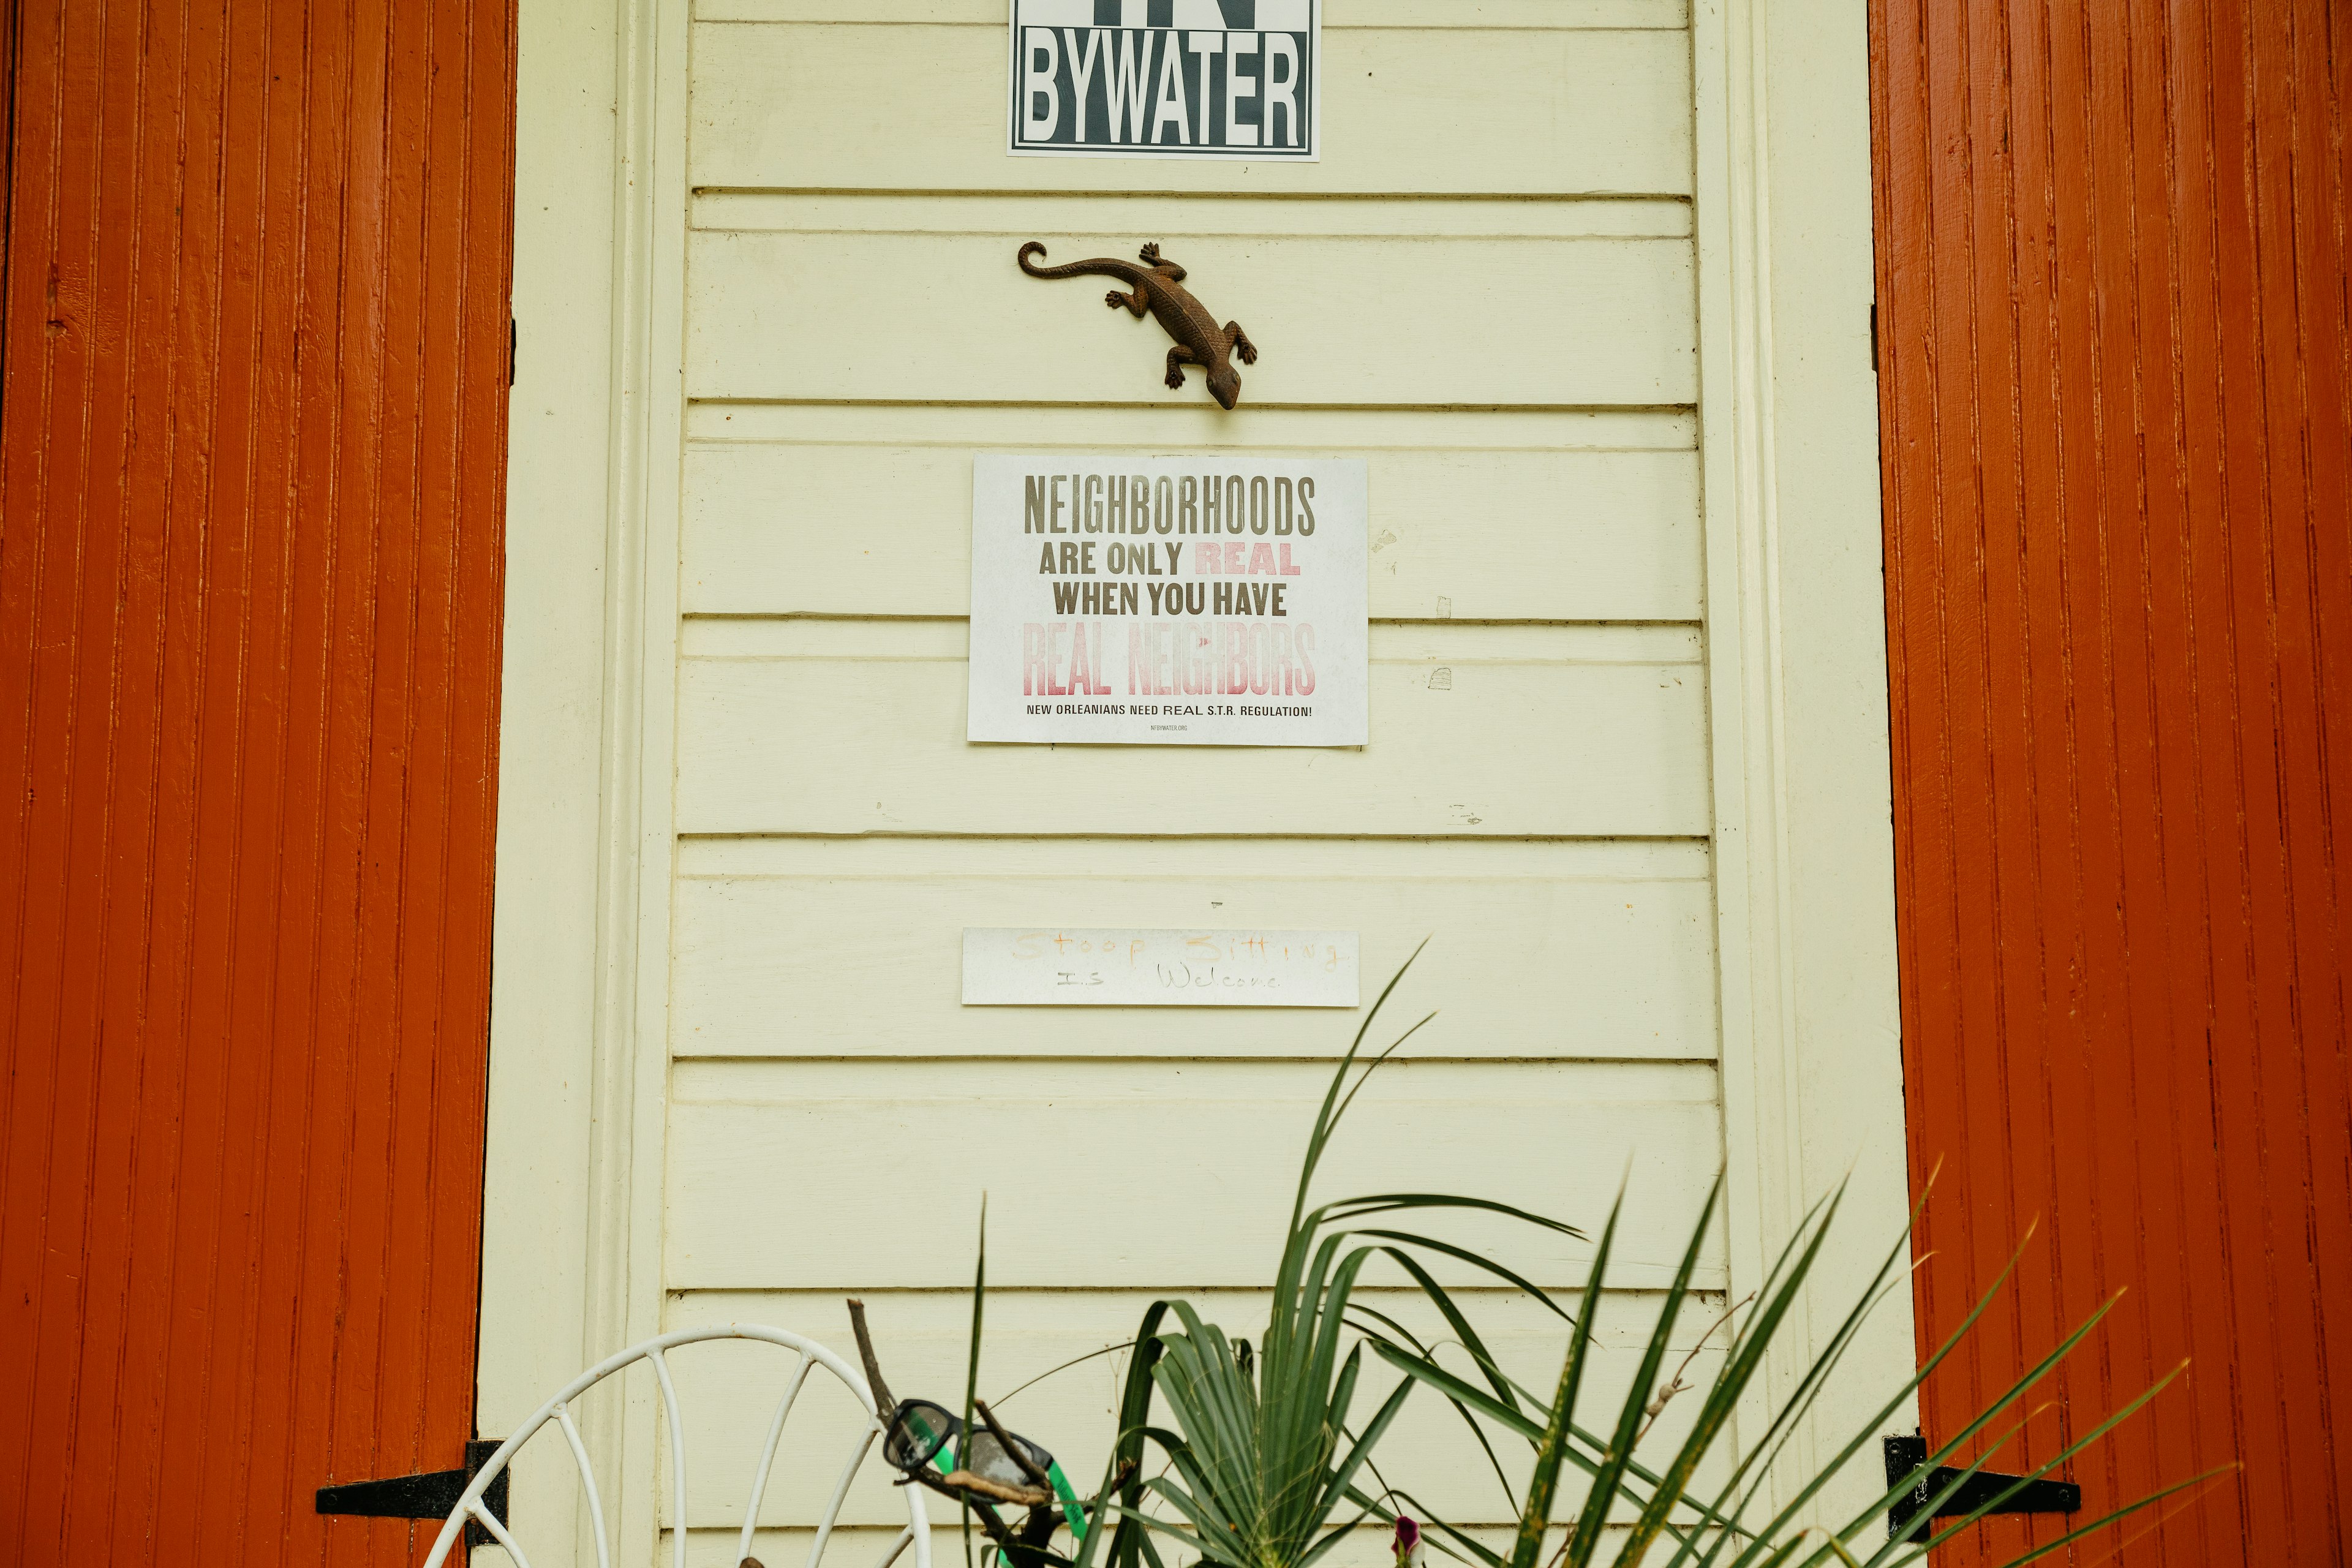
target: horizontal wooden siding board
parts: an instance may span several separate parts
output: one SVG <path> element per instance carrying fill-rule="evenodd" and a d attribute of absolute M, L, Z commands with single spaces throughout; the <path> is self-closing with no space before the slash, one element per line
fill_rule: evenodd
<path fill-rule="evenodd" d="M 1372 745 L 1363 749 L 1159 748 L 973 746 L 964 741 L 966 668 L 962 660 L 687 659 L 680 671 L 677 827 L 688 834 L 1323 835 L 1522 837 L 1700 837 L 1710 831 L 1704 687 L 1692 665 L 1373 662 L 1370 668 Z"/>
<path fill-rule="evenodd" d="M 1328 8 L 1324 26 L 1330 31 L 1369 27 L 1435 29 L 1486 28 L 1685 28 L 1689 21 L 1685 0 L 1350 0 L 1347 5 Z M 698 21 L 806 22 L 858 25 L 938 24 L 1003 29 L 1007 13 L 1003 0 L 868 0 L 854 17 L 845 19 L 843 0 L 698 0 L 693 12 Z"/>
<path fill-rule="evenodd" d="M 831 875 L 686 878 L 677 888 L 672 1020 L 675 1052 L 689 1057 L 1100 1056 L 1110 1030 L 1121 1058 L 1150 1061 L 1207 1057 L 1304 1057 L 1329 1051 L 1345 1016 L 1307 1009 L 1249 1009 L 1219 1016 L 1211 1028 L 1191 1009 L 961 1008 L 956 968 L 915 957 L 955 952 L 962 927 L 1032 921 L 1082 941 L 1090 928 L 1307 929 L 1339 917 L 1360 932 L 1367 1001 L 1424 938 L 1432 939 L 1401 1001 L 1444 1005 L 1444 1024 L 1416 1040 L 1420 1054 L 1488 1058 L 1711 1059 L 1716 1051 L 1711 888 L 1706 879 L 1549 879 L 1484 854 L 1454 857 L 1414 877 L 1302 872 L 1281 840 L 1210 847 L 1190 874 L 1129 869 L 1130 844 L 1071 846 L 1091 865 L 1022 875 L 857 874 L 853 858 Z"/>
<path fill-rule="evenodd" d="M 695 192 L 688 211 L 689 227 L 710 230 L 937 235 L 1024 231 L 1048 234 L 1148 232 L 1178 216 L 1187 237 L 1327 237 L 1568 238 L 1636 237 L 1688 239 L 1695 234 L 1693 204 L 1679 196 L 1584 196 L 1545 200 L 1516 196 L 1437 196 L 1404 200 L 1375 195 L 1346 195 L 1280 202 L 1244 195 L 1145 194 L 837 191 L 821 193 L 720 190 Z"/>
<path fill-rule="evenodd" d="M 1370 537 L 1370 614 L 1382 618 L 1697 621 L 1702 612 L 1696 455 L 1675 451 L 1470 451 L 1439 449 L 1380 450 L 1369 458 L 1376 516 Z M 889 445 L 890 412 L 876 411 L 876 445 L 730 442 L 691 445 L 685 462 L 681 596 L 689 614 L 962 616 L 969 611 L 971 450 Z"/>
<path fill-rule="evenodd" d="M 691 441 L 767 440 L 847 445 L 890 444 L 1038 450 L 1067 448 L 1252 450 L 1264 448 L 1371 455 L 1394 448 L 1485 451 L 1538 449 L 1696 451 L 1696 421 L 1694 410 L 1252 408 L 1238 421 L 1207 399 L 1161 405 L 1056 407 L 1050 430 L 1041 430 L 1036 410 L 1014 405 L 913 405 L 881 410 L 854 405 L 696 403 L 687 409 L 687 432 Z"/>
<path fill-rule="evenodd" d="M 841 1071 L 704 1063 L 672 1103 L 666 1277 L 669 1289 L 949 1288 L 970 1279 L 972 1217 L 983 1185 L 991 1195 L 991 1280 L 1008 1287 L 1249 1288 L 1265 1278 L 1269 1235 L 1278 1234 L 1325 1070 L 1246 1063 L 1202 1063 L 1140 1075 L 1114 1061 L 1050 1078 L 997 1065 L 927 1062 Z M 1328 1197 L 1393 1189 L 1405 1173 L 1417 1189 L 1476 1193 L 1584 1221 L 1603 1214 L 1630 1172 L 1623 1280 L 1651 1286 L 1667 1278 L 1721 1154 L 1711 1069 L 1505 1068 L 1471 1076 L 1463 1098 L 1432 1091 L 1448 1063 L 1395 1073 L 1363 1095 L 1328 1154 L 1319 1190 Z M 1584 1245 L 1496 1222 L 1466 1219 L 1448 1233 L 1516 1260 L 1538 1281 L 1561 1286 L 1580 1279 L 1591 1256 Z M 1442 1277 L 1475 1280 L 1467 1265 L 1446 1264 Z M 1722 1285 L 1719 1248 L 1703 1283 Z M 1617 1098 L 1649 1089 L 1675 1098 Z"/>
<path fill-rule="evenodd" d="M 695 25 L 690 179 L 696 188 L 821 190 L 1065 190 L 1330 194 L 1691 194 L 1693 169 L 1688 37 L 1675 30 L 1453 32 L 1440 49 L 1423 28 L 1329 29 L 1325 39 L 1324 160 L 1284 166 L 1092 158 L 1017 159 L 1006 156 L 1008 41 L 1000 9 L 998 26 L 852 26 L 702 21 Z"/>
<path fill-rule="evenodd" d="M 1326 237 L 1183 240 L 1175 235 L 1168 251 L 1194 272 L 1191 285 L 1217 317 L 1249 328 L 1264 357 L 1244 372 L 1244 405 L 1386 405 L 1684 406 L 1697 395 L 1691 243 L 1678 239 L 1388 240 Z M 1030 237 L 1047 244 L 1054 263 L 1100 256 L 1133 258 L 1141 236 L 977 234 L 936 237 L 699 231 L 689 237 L 686 375 L 690 396 L 744 400 L 1159 405 L 1207 395 L 1196 374 L 1183 393 L 1162 385 L 1168 341 L 1156 323 L 1106 310 L 1104 279 L 1034 280 L 1017 268 L 1016 249 Z"/>

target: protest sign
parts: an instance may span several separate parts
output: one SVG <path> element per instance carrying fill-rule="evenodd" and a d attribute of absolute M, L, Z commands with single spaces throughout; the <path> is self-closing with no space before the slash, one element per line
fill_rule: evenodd
<path fill-rule="evenodd" d="M 1367 469 L 1361 459 L 988 455 L 975 458 L 968 739 L 1005 742 L 1348 746 L 1367 742 L 1366 567 Z"/>

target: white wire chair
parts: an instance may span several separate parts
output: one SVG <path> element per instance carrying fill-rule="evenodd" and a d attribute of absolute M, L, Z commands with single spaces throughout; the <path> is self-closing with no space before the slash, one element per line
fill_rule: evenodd
<path fill-rule="evenodd" d="M 611 1568 L 611 1550 L 601 1498 L 583 1441 L 570 1407 L 585 1391 L 642 1360 L 652 1363 L 667 1419 L 673 1492 L 672 1568 L 685 1568 L 687 1557 L 688 1440 L 666 1352 L 679 1346 L 720 1339 L 763 1342 L 798 1352 L 800 1361 L 774 1410 L 746 1506 L 736 1556 L 738 1563 L 751 1555 L 761 1504 L 788 1417 L 814 1367 L 822 1367 L 845 1384 L 866 1416 L 817 1524 L 806 1568 L 818 1568 L 855 1476 L 889 1415 L 877 1411 L 866 1381 L 858 1372 L 827 1348 L 789 1331 L 756 1324 L 728 1324 L 674 1331 L 630 1347 L 586 1370 L 536 1411 L 495 1451 L 472 1479 L 438 1534 L 424 1568 L 441 1568 L 470 1521 L 479 1523 L 510 1555 L 519 1568 L 530 1568 L 530 1561 L 506 1522 L 496 1518 L 482 1498 L 523 1445 L 551 1423 L 560 1427 L 578 1466 L 594 1535 L 598 1568 Z M 901 1486 L 909 1521 L 887 1549 L 877 1568 L 889 1568 L 911 1543 L 915 1568 L 930 1568 L 929 1532 L 921 1489 Z"/>

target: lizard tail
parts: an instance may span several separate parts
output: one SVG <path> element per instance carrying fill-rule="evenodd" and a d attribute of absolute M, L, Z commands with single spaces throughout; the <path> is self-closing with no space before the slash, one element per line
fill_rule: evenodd
<path fill-rule="evenodd" d="M 1017 259 L 1023 271 L 1034 279 L 1059 279 L 1090 275 L 1111 277 L 1139 287 L 1143 276 L 1141 269 L 1124 262 L 1109 258 L 1097 258 L 1061 266 L 1039 267 L 1031 262 L 1032 254 L 1042 257 L 1048 253 L 1041 242 L 1031 240 L 1021 247 Z"/>

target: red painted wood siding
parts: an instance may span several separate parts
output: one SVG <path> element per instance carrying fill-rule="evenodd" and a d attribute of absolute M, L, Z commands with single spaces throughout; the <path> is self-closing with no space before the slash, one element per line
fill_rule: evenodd
<path fill-rule="evenodd" d="M 1942 1161 L 1916 1291 L 1923 1346 L 1950 1330 L 2030 1226 L 2042 1226 L 2015 1289 L 1925 1407 L 1935 1437 L 2116 1290 L 2131 1293 L 2006 1460 L 2036 1459 L 2189 1357 L 2188 1381 L 2077 1473 L 2095 1508 L 2237 1457 L 2246 1470 L 2126 1550 L 2125 1563 L 2314 1565 L 2352 1559 L 2352 1100 L 2346 1020 L 2352 868 L 2352 313 L 2346 281 L 2352 8 L 2336 0 L 1873 0 L 1884 474 L 1906 1082 L 1915 1184 Z M 2010 1521 L 1982 1533 L 2013 1547 L 2029 1527 Z"/>
<path fill-rule="evenodd" d="M 322 1482 L 455 1465 L 471 1427 L 480 1217 L 509 319 L 513 26 L 507 0 L 0 0 L 18 27 L 0 434 L 0 988 L 8 1066 L 0 1126 L 0 1561 L 15 1565 L 408 1562 L 410 1526 L 317 1519 L 310 1492 Z"/>

